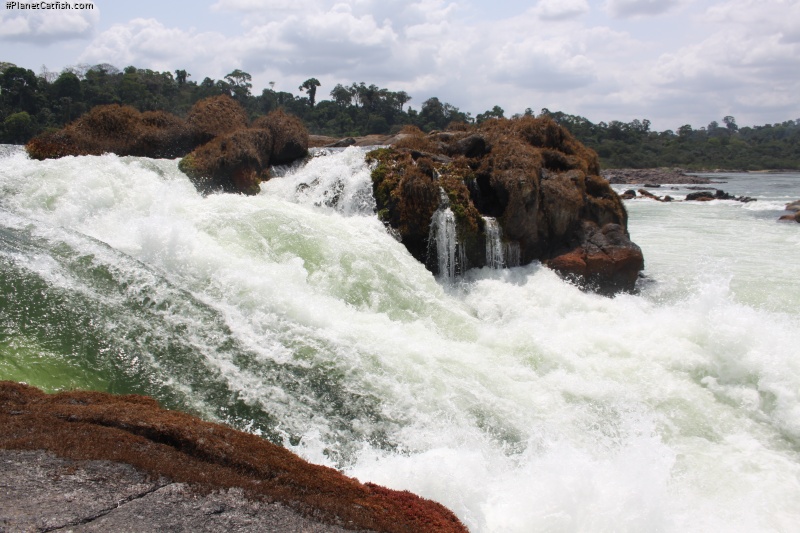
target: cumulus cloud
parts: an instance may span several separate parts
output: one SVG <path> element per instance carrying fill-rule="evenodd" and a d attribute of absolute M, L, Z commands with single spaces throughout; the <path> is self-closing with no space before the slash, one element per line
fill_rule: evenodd
<path fill-rule="evenodd" d="M 605 7 L 606 11 L 613 17 L 618 18 L 627 18 L 653 16 L 665 13 L 675 8 L 683 3 L 683 0 L 607 0 Z"/>
<path fill-rule="evenodd" d="M 740 25 L 748 28 L 754 32 L 764 34 L 778 34 L 783 42 L 790 43 L 800 43 L 800 2 L 783 0 L 733 0 L 711 6 L 707 12 L 708 20 L 715 23 Z"/>
<path fill-rule="evenodd" d="M 582 42 L 570 39 L 568 35 L 559 35 L 545 38 L 540 34 L 503 45 L 495 54 L 494 68 L 492 70 L 492 78 L 498 82 L 511 83 L 530 90 L 553 91 L 570 90 L 586 86 L 596 78 L 594 63 L 585 53 Z"/>
<path fill-rule="evenodd" d="M 240 19 L 239 31 L 168 26 L 154 19 L 137 19 L 114 25 L 98 35 L 79 59 L 84 62 L 142 66 L 161 70 L 188 69 L 197 81 L 206 76 L 218 79 L 237 67 L 252 74 L 255 92 L 275 80 L 277 89 L 295 92 L 298 84 L 308 77 L 318 77 L 326 93 L 337 83 L 365 82 L 411 93 L 415 107 L 432 95 L 475 114 L 498 104 L 510 114 L 526 109 L 546 107 L 584 115 L 591 120 L 650 118 L 656 128 L 676 128 L 704 111 L 713 113 L 698 120 L 720 119 L 718 108 L 746 122 L 734 109 L 797 104 L 800 49 L 800 3 L 796 0 L 711 0 L 711 8 L 688 0 L 604 0 L 603 9 L 614 19 L 654 16 L 685 7 L 687 14 L 680 29 L 649 32 L 656 20 L 633 24 L 602 26 L 590 14 L 589 0 L 544 0 L 481 14 L 465 0 L 216 0 L 212 9 Z M 30 20 L 3 17 L 0 34 L 30 34 Z"/>
<path fill-rule="evenodd" d="M 96 37 L 79 58 L 80 62 L 97 63 L 110 63 L 121 68 L 130 65 L 151 65 L 152 68 L 170 70 L 191 63 L 198 64 L 198 60 L 203 59 L 207 67 L 215 68 L 215 63 L 230 61 L 232 59 L 225 46 L 218 46 L 226 41 L 226 36 L 212 32 L 199 33 L 193 30 L 185 30 L 167 27 L 155 19 L 135 19 L 125 24 L 116 24 Z M 208 58 L 214 58 L 213 64 L 208 64 Z"/>
<path fill-rule="evenodd" d="M 533 13 L 543 20 L 549 20 L 554 21 L 572 19 L 588 13 L 590 9 L 586 0 L 540 0 L 533 9 Z"/>
<path fill-rule="evenodd" d="M 0 13 L 0 40 L 22 42 L 47 45 L 60 41 L 89 37 L 93 32 L 99 20 L 99 12 L 95 10 L 6 10 Z"/>

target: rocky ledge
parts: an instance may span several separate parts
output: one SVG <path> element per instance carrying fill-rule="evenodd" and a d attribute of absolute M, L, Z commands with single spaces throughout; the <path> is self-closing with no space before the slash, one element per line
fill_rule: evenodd
<path fill-rule="evenodd" d="M 447 131 L 426 134 L 415 128 L 406 128 L 391 147 L 370 152 L 368 157 L 375 165 L 372 177 L 379 217 L 397 234 L 410 253 L 437 275 L 443 267 L 440 254 L 450 253 L 449 273 L 487 266 L 501 255 L 504 266 L 517 266 L 540 261 L 584 287 L 608 295 L 623 291 L 633 291 L 644 261 L 640 248 L 629 239 L 626 210 L 620 198 L 600 175 L 597 155 L 577 141 L 569 132 L 548 118 L 523 117 L 487 121 L 477 126 L 455 125 Z M 453 241 L 443 248 L 435 215 L 450 211 L 453 217 Z"/>
<path fill-rule="evenodd" d="M 332 532 L 346 530 L 389 532 L 467 532 L 466 528 L 444 506 L 403 491 L 397 491 L 351 479 L 331 468 L 310 464 L 284 449 L 261 438 L 179 412 L 161 409 L 153 399 L 136 395 L 118 396 L 95 392 L 70 392 L 48 395 L 35 388 L 11 382 L 0 382 L 0 483 L 0 531 L 47 531 L 68 527 L 78 531 L 163 531 L 177 528 L 204 531 L 309 531 Z"/>

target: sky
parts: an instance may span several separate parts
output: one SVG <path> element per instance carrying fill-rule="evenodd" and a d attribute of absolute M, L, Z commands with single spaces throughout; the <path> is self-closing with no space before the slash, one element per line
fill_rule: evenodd
<path fill-rule="evenodd" d="M 121 69 L 129 65 L 161 71 L 187 70 L 191 80 L 220 79 L 236 68 L 252 74 L 254 95 L 275 82 L 274 89 L 301 95 L 298 86 L 313 76 L 321 82 L 317 99 L 325 99 L 337 83 L 361 82 L 411 94 L 410 106 L 417 108 L 432 95 L 476 116 L 498 104 L 509 116 L 531 108 L 537 115 L 542 108 L 587 117 L 591 122 L 648 119 L 657 132 L 690 124 L 696 129 L 731 115 L 741 127 L 800 119 L 800 0 L 451 0 L 136 0 L 94 0 L 92 9 L 0 9 L 0 59 L 41 73 L 43 67 L 56 73 L 71 65 L 109 63 Z"/>

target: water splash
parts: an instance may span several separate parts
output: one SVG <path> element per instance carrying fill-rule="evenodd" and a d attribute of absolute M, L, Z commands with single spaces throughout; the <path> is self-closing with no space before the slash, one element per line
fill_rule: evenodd
<path fill-rule="evenodd" d="M 271 171 L 273 178 L 262 185 L 262 193 L 271 196 L 277 196 L 294 203 L 319 207 L 331 208 L 346 216 L 371 216 L 375 213 L 376 205 L 372 192 L 371 170 L 363 157 L 367 149 L 356 147 L 349 147 L 338 152 L 327 149 L 314 151 L 310 160 L 287 166 L 273 167 Z"/>

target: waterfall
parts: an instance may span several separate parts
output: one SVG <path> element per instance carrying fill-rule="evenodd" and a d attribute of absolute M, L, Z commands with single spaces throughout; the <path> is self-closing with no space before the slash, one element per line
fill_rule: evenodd
<path fill-rule="evenodd" d="M 450 207 L 449 199 L 444 190 L 440 188 L 440 202 L 439 207 L 432 217 L 428 240 L 428 257 L 431 258 L 431 251 L 435 250 L 439 276 L 450 282 L 454 281 L 455 277 L 465 270 L 466 260 L 463 248 L 458 242 L 455 216 Z"/>
<path fill-rule="evenodd" d="M 502 269 L 505 265 L 505 259 L 504 248 L 501 237 L 501 229 L 496 219 L 492 217 L 483 217 L 485 225 L 485 242 L 486 264 L 489 268 L 496 269 Z"/>
<path fill-rule="evenodd" d="M 506 267 L 511 268 L 515 267 L 520 266 L 521 262 L 521 255 L 520 246 L 518 242 L 508 242 L 503 244 L 505 259 Z"/>

